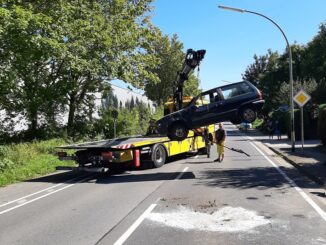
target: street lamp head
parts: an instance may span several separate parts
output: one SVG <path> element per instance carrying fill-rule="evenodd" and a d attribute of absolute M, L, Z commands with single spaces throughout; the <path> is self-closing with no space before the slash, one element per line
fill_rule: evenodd
<path fill-rule="evenodd" d="M 235 8 L 226 6 L 219 5 L 218 7 L 222 9 L 233 11 L 239 12 L 242 13 L 246 12 L 246 10 L 242 9 Z"/>

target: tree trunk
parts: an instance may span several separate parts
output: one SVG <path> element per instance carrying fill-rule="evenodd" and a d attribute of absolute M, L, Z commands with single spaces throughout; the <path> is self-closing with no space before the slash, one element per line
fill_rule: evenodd
<path fill-rule="evenodd" d="M 69 97 L 69 109 L 68 118 L 67 133 L 68 135 L 73 137 L 74 135 L 74 119 L 76 108 L 75 100 L 75 96 L 74 94 L 70 94 Z"/>
<path fill-rule="evenodd" d="M 29 113 L 31 113 L 30 118 L 31 123 L 30 130 L 32 138 L 37 138 L 37 134 L 38 120 L 38 115 L 37 110 L 34 110 Z"/>

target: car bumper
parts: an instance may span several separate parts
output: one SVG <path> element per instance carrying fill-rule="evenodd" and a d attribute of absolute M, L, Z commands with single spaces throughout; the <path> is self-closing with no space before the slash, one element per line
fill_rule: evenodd
<path fill-rule="evenodd" d="M 257 110 L 261 110 L 261 109 L 265 103 L 265 100 L 259 100 L 254 102 L 253 103 L 254 107 L 255 106 Z"/>

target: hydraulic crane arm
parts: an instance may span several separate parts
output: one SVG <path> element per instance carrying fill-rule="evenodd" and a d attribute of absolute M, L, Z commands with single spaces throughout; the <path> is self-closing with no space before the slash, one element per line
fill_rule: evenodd
<path fill-rule="evenodd" d="M 184 63 L 182 69 L 178 73 L 177 79 L 176 82 L 176 86 L 173 98 L 175 106 L 175 111 L 182 109 L 183 101 L 183 92 L 184 82 L 189 78 L 189 74 L 197 67 L 201 64 L 200 63 L 204 57 L 206 52 L 206 50 L 201 50 L 195 51 L 191 49 L 188 49 L 186 54 Z"/>

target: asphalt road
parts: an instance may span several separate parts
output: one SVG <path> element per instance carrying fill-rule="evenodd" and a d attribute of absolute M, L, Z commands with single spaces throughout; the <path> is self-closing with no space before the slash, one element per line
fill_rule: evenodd
<path fill-rule="evenodd" d="M 322 188 L 303 176 L 296 170 L 259 143 L 245 137 L 231 125 L 225 125 L 228 132 L 227 145 L 236 148 L 240 148 L 251 155 L 250 157 L 226 150 L 226 159 L 221 163 L 212 162 L 216 157 L 215 146 L 211 158 L 201 155 L 175 159 L 161 168 L 126 172 L 112 176 L 106 176 L 99 174 L 63 172 L 0 189 L 0 244 L 158 244 L 317 244 L 326 244 L 326 203 Z"/>

